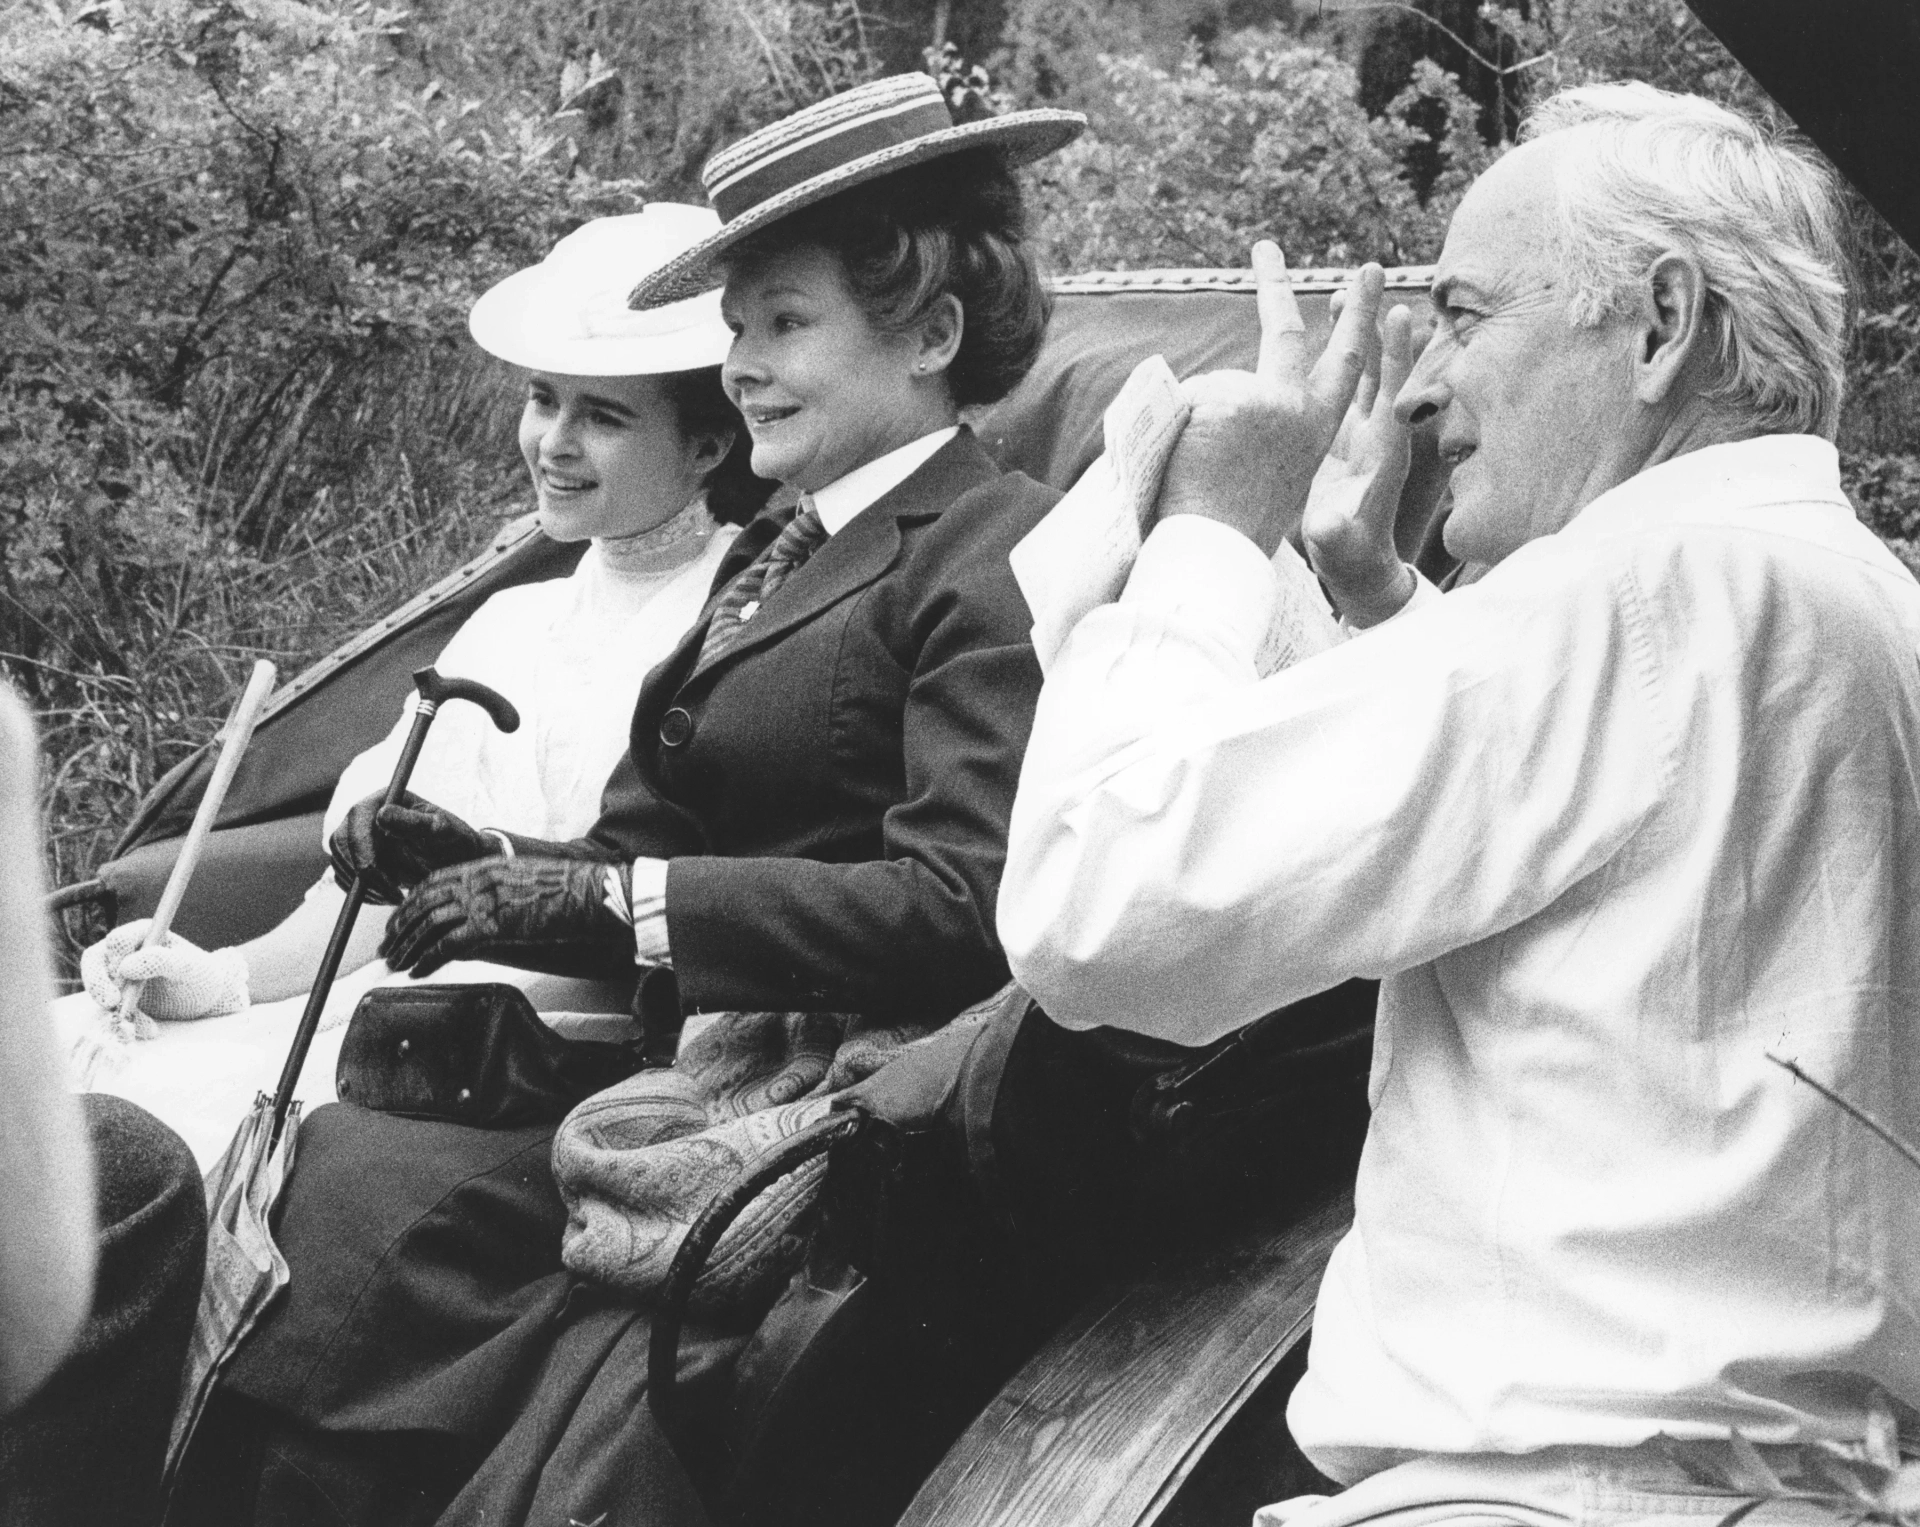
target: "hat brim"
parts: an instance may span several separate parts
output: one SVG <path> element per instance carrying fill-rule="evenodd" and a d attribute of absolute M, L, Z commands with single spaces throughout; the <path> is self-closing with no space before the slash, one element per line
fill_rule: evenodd
<path fill-rule="evenodd" d="M 469 312 L 469 332 L 482 349 L 525 370 L 562 375 L 607 377 L 669 374 L 719 366 L 726 358 L 732 337 L 720 318 L 715 282 L 685 300 L 698 301 L 699 312 L 690 312 L 686 323 L 674 329 L 638 334 L 566 334 L 537 303 L 544 279 L 539 265 L 511 274 L 482 295 Z"/>
<path fill-rule="evenodd" d="M 710 236 L 640 280 L 627 299 L 632 309 L 653 308 L 709 290 L 721 283 L 716 258 L 731 246 L 791 214 L 849 188 L 933 159 L 976 147 L 996 147 L 1013 166 L 1024 165 L 1063 148 L 1084 132 L 1088 120 L 1080 113 L 1054 109 L 1032 109 L 958 125 L 850 161 L 754 205 Z"/>

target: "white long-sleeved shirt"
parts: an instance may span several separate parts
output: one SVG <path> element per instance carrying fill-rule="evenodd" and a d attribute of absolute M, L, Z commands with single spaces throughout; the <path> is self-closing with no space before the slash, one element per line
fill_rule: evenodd
<path fill-rule="evenodd" d="M 1467 588 L 1262 682 L 1251 662 L 1273 592 L 1258 550 L 1224 526 L 1183 518 L 1153 531 L 1122 600 L 1085 618 L 1047 677 L 1014 811 L 998 921 L 1014 973 L 1064 1025 L 1113 1024 L 1196 1044 L 1354 974 L 1384 977 L 1355 1224 L 1330 1264 L 1290 1424 L 1310 1459 L 1347 1482 L 1416 1455 L 1743 1433 L 1760 1442 L 1861 1438 L 1873 1385 L 1920 1403 L 1920 1224 L 1913 1167 L 1764 1057 L 1786 1054 L 1914 1140 L 1920 1132 L 1920 587 L 1852 516 L 1825 441 L 1779 436 L 1701 450 L 1643 472 Z"/>

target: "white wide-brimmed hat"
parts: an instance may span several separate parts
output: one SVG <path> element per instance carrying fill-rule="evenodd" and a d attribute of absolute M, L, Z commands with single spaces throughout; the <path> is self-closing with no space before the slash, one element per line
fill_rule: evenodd
<path fill-rule="evenodd" d="M 714 258 L 733 244 L 785 216 L 853 186 L 938 157 L 978 147 L 995 147 L 1012 165 L 1024 164 L 1062 148 L 1083 132 L 1088 121 L 1081 113 L 1051 109 L 1024 110 L 956 125 L 939 86 L 929 75 L 914 73 L 869 82 L 819 102 L 755 132 L 714 154 L 702 171 L 703 183 L 724 227 L 650 273 L 636 270 L 629 302 L 637 310 L 678 302 L 721 281 Z"/>
<path fill-rule="evenodd" d="M 595 219 L 560 240 L 541 263 L 508 276 L 488 290 L 472 307 L 468 327 L 477 344 L 495 356 L 531 370 L 582 376 L 652 375 L 717 366 L 725 359 L 732 337 L 721 318 L 718 280 L 666 305 L 635 312 L 626 301 L 636 273 L 659 269 L 719 231 L 720 219 L 709 209 L 671 203 L 653 203 L 637 214 Z"/>

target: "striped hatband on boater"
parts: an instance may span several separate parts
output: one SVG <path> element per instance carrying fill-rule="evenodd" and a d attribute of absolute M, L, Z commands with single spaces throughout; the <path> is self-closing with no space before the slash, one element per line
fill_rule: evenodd
<path fill-rule="evenodd" d="M 879 81 L 812 105 L 716 153 L 703 170 L 703 181 L 715 210 L 728 222 L 755 205 L 862 156 L 912 142 L 954 126 L 937 83 L 927 75 L 902 75 Z"/>
<path fill-rule="evenodd" d="M 805 108 L 715 153 L 703 170 L 703 181 L 723 229 L 641 281 L 629 296 L 629 307 L 649 308 L 697 294 L 720 284 L 714 258 L 733 244 L 789 214 L 853 186 L 937 157 L 977 147 L 994 149 L 1016 166 L 1061 148 L 1084 130 L 1087 120 L 1078 113 L 1047 109 L 1022 111 L 955 125 L 937 82 L 925 74 L 904 74 L 864 84 Z"/>

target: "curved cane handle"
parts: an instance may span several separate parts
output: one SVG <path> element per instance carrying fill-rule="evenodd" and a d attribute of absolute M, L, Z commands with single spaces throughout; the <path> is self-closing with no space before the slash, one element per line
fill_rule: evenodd
<path fill-rule="evenodd" d="M 505 697 L 484 684 L 468 679 L 443 677 L 433 666 L 414 671 L 412 676 L 415 688 L 420 697 L 420 708 L 430 714 L 448 700 L 465 700 L 475 704 L 485 711 L 497 729 L 504 733 L 514 733 L 520 725 L 520 716 L 515 706 Z"/>

